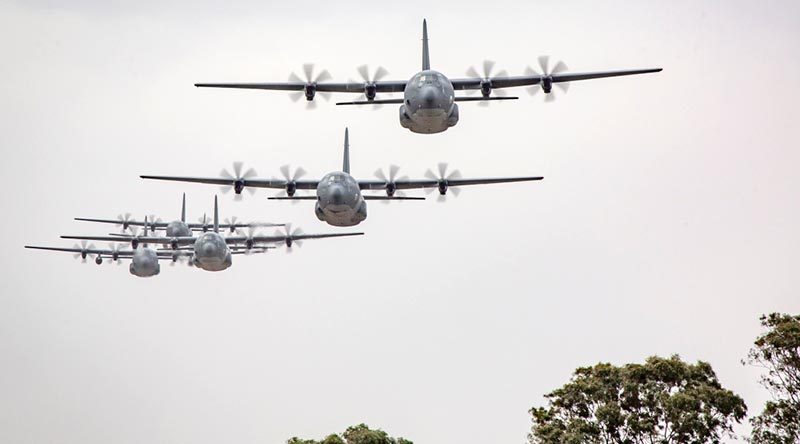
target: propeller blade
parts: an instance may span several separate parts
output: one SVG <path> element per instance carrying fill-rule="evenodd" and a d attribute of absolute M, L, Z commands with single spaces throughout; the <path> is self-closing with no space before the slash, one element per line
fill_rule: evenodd
<path fill-rule="evenodd" d="M 389 74 L 387 70 L 383 67 L 382 66 L 378 66 L 373 76 L 373 82 L 377 82 Z"/>
<path fill-rule="evenodd" d="M 546 75 L 550 74 L 549 73 L 549 68 L 548 70 L 549 62 L 549 56 L 545 55 L 538 57 L 538 60 L 541 71 Z"/>
<path fill-rule="evenodd" d="M 357 70 L 363 81 L 369 83 L 370 79 L 368 65 L 365 64 L 358 67 L 357 66 Z"/>
<path fill-rule="evenodd" d="M 302 66 L 305 77 L 305 79 L 307 83 L 311 83 L 314 69 L 314 64 L 310 63 L 307 63 Z"/>
<path fill-rule="evenodd" d="M 483 64 L 483 68 L 484 78 L 488 78 L 491 77 L 491 72 L 495 64 L 495 62 L 490 60 L 484 60 Z"/>

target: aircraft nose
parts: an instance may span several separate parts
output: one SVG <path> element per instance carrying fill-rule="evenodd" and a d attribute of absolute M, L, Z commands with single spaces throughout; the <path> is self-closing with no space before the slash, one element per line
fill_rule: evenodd
<path fill-rule="evenodd" d="M 210 243 L 207 243 L 203 245 L 201 249 L 201 253 L 205 256 L 210 256 L 214 255 L 215 251 L 215 246 Z"/>
<path fill-rule="evenodd" d="M 432 88 L 425 88 L 422 93 L 421 100 L 422 98 L 422 108 L 431 108 L 435 107 L 436 101 L 436 91 Z"/>
<path fill-rule="evenodd" d="M 329 198 L 331 203 L 337 205 L 344 203 L 345 194 L 341 187 L 332 187 L 330 191 Z"/>

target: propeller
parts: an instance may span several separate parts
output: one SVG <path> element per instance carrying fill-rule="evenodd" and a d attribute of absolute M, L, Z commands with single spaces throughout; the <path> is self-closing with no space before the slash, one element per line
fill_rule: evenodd
<path fill-rule="evenodd" d="M 258 228 L 254 226 L 249 226 L 247 231 L 241 229 L 237 229 L 236 232 L 237 235 L 245 238 L 245 242 L 244 246 L 246 251 L 245 254 L 250 254 L 255 245 L 253 238 Z"/>
<path fill-rule="evenodd" d="M 438 175 L 428 168 L 425 174 L 426 178 L 437 181 L 437 188 L 440 194 L 437 200 L 438 202 L 442 202 L 446 200 L 446 195 L 449 188 L 456 197 L 460 192 L 460 188 L 450 188 L 448 181 L 461 178 L 461 173 L 457 170 L 453 170 L 448 174 L 448 163 L 438 163 Z M 433 188 L 425 188 L 425 191 L 429 194 L 433 192 Z"/>
<path fill-rule="evenodd" d="M 117 221 L 118 219 L 120 226 L 121 224 L 121 232 L 125 232 L 130 226 L 131 218 L 131 213 L 125 213 L 117 216 Z"/>
<path fill-rule="evenodd" d="M 229 229 L 230 233 L 234 233 L 236 230 L 236 223 L 238 219 L 236 216 L 233 216 L 229 218 L 225 218 L 225 222 L 229 227 Z"/>
<path fill-rule="evenodd" d="M 467 76 L 475 78 L 476 77 L 481 79 L 480 87 L 480 91 L 483 96 L 487 98 L 493 93 L 491 77 L 507 77 L 507 71 L 503 70 L 493 73 L 495 62 L 490 60 L 484 60 L 482 66 L 482 75 L 478 73 L 477 69 L 475 67 L 471 67 L 466 71 Z M 507 91 L 499 89 L 493 92 L 495 96 L 507 96 Z M 488 101 L 483 101 L 478 103 L 479 106 L 488 106 L 490 102 Z M 467 94 L 472 94 L 476 90 L 466 90 Z"/>
<path fill-rule="evenodd" d="M 314 64 L 303 64 L 303 72 L 305 80 L 301 79 L 298 75 L 292 72 L 289 77 L 290 82 L 305 83 L 303 91 L 294 92 L 289 95 L 292 101 L 297 101 L 304 95 L 307 101 L 306 109 L 312 109 L 316 108 L 316 102 L 313 101 L 316 94 L 317 83 L 324 82 L 332 78 L 327 70 L 322 70 L 314 77 Z M 327 100 L 330 98 L 330 94 L 326 92 L 320 92 L 321 96 Z"/>
<path fill-rule="evenodd" d="M 374 176 L 380 180 L 386 182 L 385 188 L 387 196 L 392 197 L 396 195 L 400 197 L 405 196 L 404 192 L 400 190 L 397 190 L 396 181 L 404 181 L 408 179 L 408 176 L 397 177 L 400 167 L 396 165 L 390 165 L 387 176 L 383 169 L 378 169 L 374 172 Z M 389 201 L 381 201 L 387 203 Z"/>
<path fill-rule="evenodd" d="M 175 266 L 175 264 L 179 262 L 186 261 L 191 267 L 191 260 L 189 260 L 190 255 L 184 252 L 183 252 L 176 250 L 177 251 L 173 251 L 171 255 L 171 259 L 169 265 L 171 266 Z"/>
<path fill-rule="evenodd" d="M 302 167 L 298 167 L 292 171 L 290 165 L 282 165 L 280 169 L 281 174 L 286 182 L 284 191 L 278 193 L 276 196 L 283 196 L 284 194 L 289 197 L 293 197 L 297 191 L 296 182 L 298 180 L 306 174 L 306 172 Z"/>
<path fill-rule="evenodd" d="M 291 224 L 286 224 L 283 230 L 276 230 L 275 236 L 285 236 L 284 245 L 287 247 L 286 250 L 287 253 L 291 253 L 293 245 L 300 247 L 302 246 L 302 240 L 296 240 L 292 237 L 303 234 L 303 231 L 299 228 L 295 228 L 293 231 Z"/>
<path fill-rule="evenodd" d="M 117 243 L 111 242 L 109 244 L 109 248 L 112 252 L 109 258 L 110 259 L 109 264 L 116 263 L 117 265 L 121 265 L 120 256 L 119 254 L 124 245 Z"/>
<path fill-rule="evenodd" d="M 243 162 L 233 162 L 233 173 L 230 173 L 227 169 L 223 169 L 220 173 L 220 176 L 231 181 L 231 185 L 223 185 L 219 187 L 223 193 L 228 193 L 232 187 L 235 193 L 235 200 L 241 200 L 242 196 L 242 192 L 246 187 L 246 180 L 257 175 L 256 171 L 251 167 L 242 174 Z M 248 192 L 252 195 L 257 191 L 253 188 L 247 188 Z"/>
<path fill-rule="evenodd" d="M 150 231 L 155 235 L 156 231 L 156 225 L 162 222 L 162 218 L 157 218 L 155 215 L 151 214 L 146 218 L 148 225 Z"/>
<path fill-rule="evenodd" d="M 549 56 L 540 56 L 538 60 L 542 75 L 528 65 L 524 73 L 529 76 L 537 76 L 541 77 L 540 86 L 535 85 L 528 88 L 528 92 L 532 95 L 537 94 L 540 89 L 546 93 L 545 98 L 545 102 L 551 102 L 555 100 L 555 95 L 551 94 L 553 85 L 552 76 L 559 74 L 568 70 L 567 65 L 562 61 L 558 61 L 550 71 L 549 67 Z M 559 87 L 564 94 L 569 90 L 569 82 L 559 82 L 554 84 Z"/>
<path fill-rule="evenodd" d="M 73 254 L 74 259 L 81 258 L 81 263 L 86 263 L 88 255 L 89 255 L 88 250 L 91 250 L 95 248 L 94 244 L 89 244 L 85 239 L 79 244 L 75 244 L 74 247 L 76 249 L 80 249 L 80 251 Z"/>
<path fill-rule="evenodd" d="M 205 213 L 201 218 L 198 218 L 198 221 L 201 225 L 200 229 L 204 232 L 208 231 L 211 227 L 209 224 L 210 224 L 210 220 Z"/>
<path fill-rule="evenodd" d="M 384 67 L 378 66 L 372 74 L 370 75 L 369 65 L 362 65 L 357 68 L 357 70 L 362 80 L 365 84 L 363 94 L 356 100 L 363 101 L 371 101 L 375 100 L 377 92 L 376 82 L 377 83 L 389 73 Z M 381 108 L 383 106 L 379 104 L 374 106 L 373 105 L 373 110 Z"/>

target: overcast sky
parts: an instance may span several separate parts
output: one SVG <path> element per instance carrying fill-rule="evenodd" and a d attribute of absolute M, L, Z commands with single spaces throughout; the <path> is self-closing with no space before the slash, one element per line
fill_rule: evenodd
<path fill-rule="evenodd" d="M 754 369 L 739 364 L 759 331 L 758 314 L 774 311 L 800 312 L 800 189 L 798 137 L 800 5 L 795 1 L 551 2 L 285 2 L 116 2 L 0 1 L 0 121 L 2 230 L 7 236 L 0 299 L 0 441 L 19 443 L 281 443 L 294 434 L 315 439 L 361 421 L 423 444 L 523 444 L 530 425 L 527 409 L 545 403 L 543 395 L 566 382 L 575 367 L 606 361 L 623 365 L 656 354 L 711 361 L 723 384 L 743 396 L 754 413 L 767 398 Z M 447 202 L 370 203 L 363 237 L 306 242 L 301 251 L 235 258 L 232 269 L 218 273 L 164 265 L 158 278 L 136 279 L 125 266 L 82 264 L 68 255 L 23 250 L 24 243 L 70 246 L 60 234 L 104 234 L 110 229 L 72 221 L 72 217 L 113 217 L 124 212 L 178 218 L 181 192 L 186 191 L 192 221 L 210 210 L 216 187 L 141 181 L 138 174 L 214 175 L 238 159 L 270 178 L 284 164 L 302 165 L 313 177 L 340 168 L 343 127 L 350 126 L 353 175 L 369 179 L 376 168 L 396 164 L 415 178 L 444 160 L 468 176 L 544 175 L 543 182 L 469 188 Z M 395 105 L 375 111 L 323 102 L 312 112 L 278 92 L 198 90 L 191 83 L 202 81 L 282 81 L 308 61 L 329 70 L 336 81 L 357 77 L 356 67 L 365 63 L 387 67 L 391 79 L 407 79 L 420 68 L 421 21 L 428 18 L 432 67 L 455 78 L 487 58 L 516 75 L 543 53 L 565 61 L 572 71 L 664 67 L 661 74 L 575 83 L 552 104 L 519 89 L 520 100 L 485 107 L 462 103 L 460 124 L 440 135 L 417 135 L 400 128 Z M 242 201 L 221 197 L 222 217 L 294 222 L 308 232 L 348 231 L 318 222 L 311 203 L 267 202 L 268 191 Z"/>

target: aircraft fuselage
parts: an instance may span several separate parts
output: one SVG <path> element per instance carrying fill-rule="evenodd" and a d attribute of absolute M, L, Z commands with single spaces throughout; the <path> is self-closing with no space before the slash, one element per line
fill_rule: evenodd
<path fill-rule="evenodd" d="M 456 124 L 459 118 L 458 107 L 454 100 L 454 88 L 449 79 L 441 73 L 433 70 L 423 70 L 412 77 L 407 83 L 404 90 L 404 102 L 399 109 L 400 125 L 413 132 L 429 134 L 442 132 Z"/>
<path fill-rule="evenodd" d="M 160 267 L 157 254 L 153 249 L 142 247 L 134 250 L 129 268 L 130 273 L 139 277 L 151 277 L 160 274 Z"/>
<path fill-rule="evenodd" d="M 333 172 L 324 176 L 317 186 L 317 199 L 315 212 L 319 220 L 323 221 L 333 226 L 343 227 L 356 225 L 367 218 L 366 204 L 357 181 L 350 174 L 343 172 Z"/>
<path fill-rule="evenodd" d="M 200 235 L 196 240 L 194 244 L 193 265 L 207 271 L 221 271 L 229 268 L 232 264 L 232 256 L 225 240 L 219 233 L 213 232 L 207 232 Z"/>

